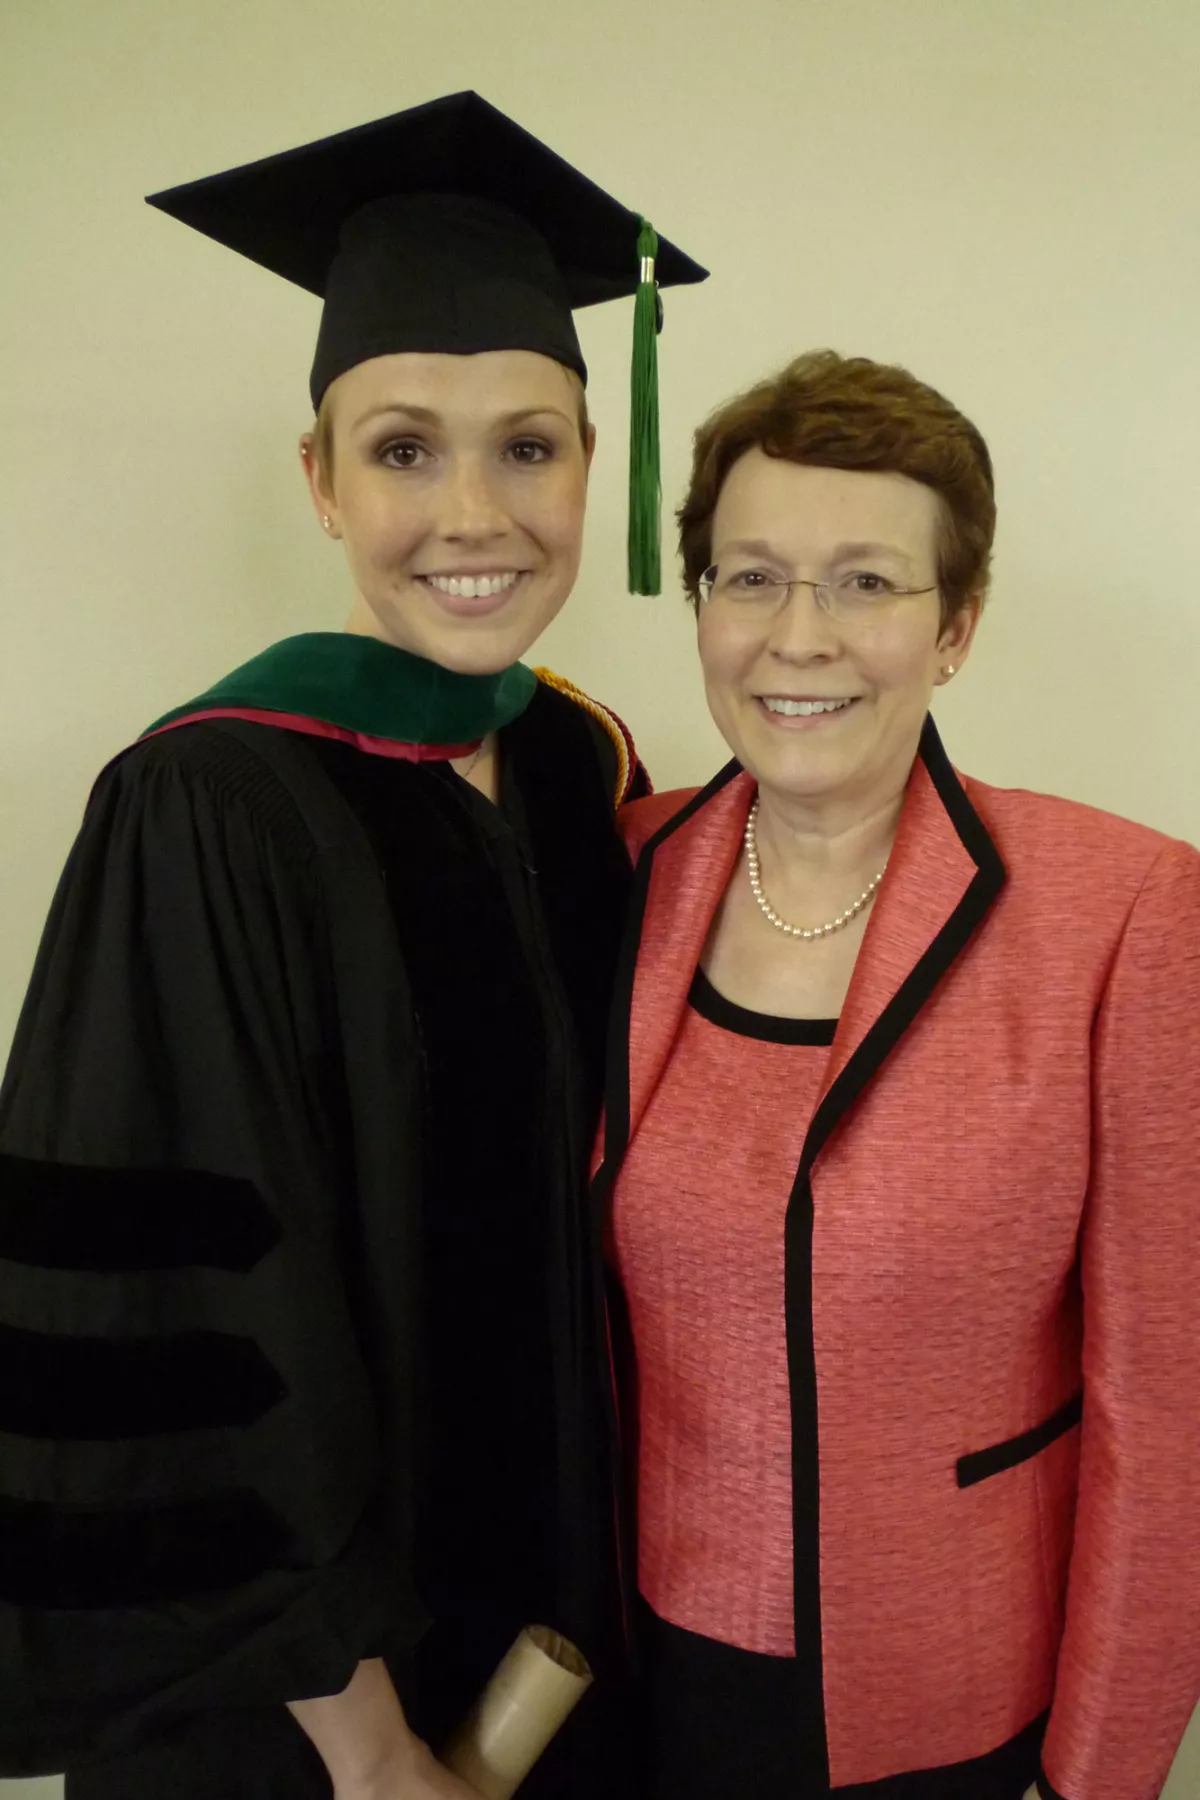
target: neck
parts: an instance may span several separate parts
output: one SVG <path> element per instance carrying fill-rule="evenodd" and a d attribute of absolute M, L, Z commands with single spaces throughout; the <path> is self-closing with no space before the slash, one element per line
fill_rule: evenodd
<path fill-rule="evenodd" d="M 499 799 L 499 763 L 497 734 L 489 733 L 482 742 L 478 750 L 463 758 L 451 759 L 450 765 L 456 773 L 494 803 Z"/>
<path fill-rule="evenodd" d="M 820 806 L 777 790 L 760 787 L 757 835 L 761 853 L 800 880 L 820 882 L 830 879 L 871 877 L 884 867 L 890 854 L 904 800 L 906 777 L 863 809 L 852 805 Z"/>

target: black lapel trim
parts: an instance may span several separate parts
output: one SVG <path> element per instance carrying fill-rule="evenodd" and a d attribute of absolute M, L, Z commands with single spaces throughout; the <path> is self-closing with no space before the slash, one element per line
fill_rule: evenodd
<path fill-rule="evenodd" d="M 823 1792 L 829 1785 L 829 1767 L 824 1698 L 820 1560 L 820 1470 L 818 1401 L 812 1301 L 813 1199 L 809 1174 L 802 1164 L 788 1202 L 785 1223 L 785 1324 L 790 1403 L 792 1480 L 796 1720 L 803 1743 L 805 1765 L 820 1771 Z"/>
<path fill-rule="evenodd" d="M 1038 1793 L 1042 1800 L 1063 1800 L 1063 1796 L 1050 1783 L 1043 1770 L 1039 1770 L 1036 1783 Z"/>
<path fill-rule="evenodd" d="M 785 1312 L 792 1427 L 794 1598 L 798 1714 L 806 1723 L 806 1755 L 829 1771 L 824 1705 L 819 1541 L 820 1523 L 820 1448 L 812 1282 L 814 1202 L 811 1180 L 812 1166 L 835 1127 L 888 1057 L 982 922 L 1005 883 L 1006 873 L 1001 858 L 950 764 L 931 718 L 926 719 L 918 750 L 937 793 L 977 871 L 957 907 L 861 1041 L 819 1105 L 808 1132 L 788 1206 L 785 1225 Z"/>
<path fill-rule="evenodd" d="M 978 870 L 958 906 L 900 986 L 893 999 L 873 1023 L 824 1098 L 815 1115 L 806 1138 L 800 1169 L 808 1173 L 834 1128 L 884 1062 L 975 933 L 1004 886 L 1007 872 L 995 845 L 952 768 L 931 717 L 925 720 L 918 752 L 959 837 Z"/>
<path fill-rule="evenodd" d="M 733 758 L 702 789 L 650 837 L 641 850 L 634 873 L 626 930 L 617 959 L 606 1064 L 604 1155 L 593 1186 L 596 1204 L 603 1208 L 630 1137 L 630 1105 L 629 1031 L 634 983 L 654 856 L 660 846 L 743 770 L 739 762 Z"/>

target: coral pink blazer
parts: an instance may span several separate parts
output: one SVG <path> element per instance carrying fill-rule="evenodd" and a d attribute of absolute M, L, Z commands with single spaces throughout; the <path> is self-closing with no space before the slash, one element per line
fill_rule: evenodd
<path fill-rule="evenodd" d="M 819 1541 L 819 1584 L 797 1572 L 797 1641 L 821 1646 L 815 1710 L 823 1719 L 833 1789 L 980 1760 L 980 1774 L 1019 1736 L 1043 1730 L 1041 1792 L 1068 1800 L 1154 1800 L 1200 1694 L 1200 854 L 1188 845 L 1075 803 L 959 778 L 928 721 L 908 788 L 894 850 L 866 932 L 793 1188 L 786 1225 L 786 1291 L 796 1540 Z M 698 957 L 737 859 L 754 783 L 734 762 L 701 791 L 636 802 L 624 817 L 638 876 L 595 1193 L 601 1205 L 669 1056 Z"/>

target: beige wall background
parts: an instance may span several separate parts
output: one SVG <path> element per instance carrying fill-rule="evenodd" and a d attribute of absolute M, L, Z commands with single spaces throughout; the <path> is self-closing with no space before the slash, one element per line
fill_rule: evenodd
<path fill-rule="evenodd" d="M 339 556 L 311 519 L 296 465 L 317 303 L 141 205 L 144 194 L 463 87 L 477 87 L 713 268 L 705 288 L 669 294 L 661 349 L 666 499 L 679 499 L 691 429 L 714 403 L 802 348 L 823 345 L 903 362 L 947 392 L 984 428 L 996 458 L 1001 516 L 993 603 L 970 667 L 938 702 L 954 759 L 988 781 L 1057 790 L 1200 842 L 1200 597 L 1196 491 L 1200 468 L 1200 9 L 1188 0 L 463 0 L 104 0 L 0 0 L 0 205 L 3 219 L 0 485 L 0 1044 L 9 1038 L 49 897 L 95 770 L 149 720 L 282 634 L 340 626 L 349 593 Z M 631 724 L 661 787 L 701 781 L 725 758 L 700 697 L 689 616 L 675 590 L 652 602 L 623 594 L 624 449 L 630 305 L 580 315 L 599 439 L 583 578 L 540 656 L 613 704 Z M 1200 1724 L 1167 1789 L 1169 1800 L 1200 1796 Z M 0 1785 L 30 1800 L 57 1785 Z"/>

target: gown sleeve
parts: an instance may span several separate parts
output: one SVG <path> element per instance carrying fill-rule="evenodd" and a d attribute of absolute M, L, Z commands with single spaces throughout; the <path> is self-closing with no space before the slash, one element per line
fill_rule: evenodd
<path fill-rule="evenodd" d="M 38 1773 L 125 1748 L 158 1723 L 215 1708 L 271 1703 L 340 1690 L 361 1657 L 412 1622 L 413 1605 L 370 1518 L 380 1456 L 371 1395 L 343 1275 L 349 1190 L 337 1032 L 318 858 L 287 792 L 240 746 L 191 726 L 136 747 L 100 778 L 52 907 L 0 1097 L 0 1774 Z"/>
<path fill-rule="evenodd" d="M 1063 1641 L 1038 1790 L 1049 1800 L 1151 1800 L 1159 1793 L 1200 1693 L 1200 1047 L 1200 855 L 1185 844 L 1171 843 L 1158 855 L 1130 915 L 1094 1029 L 1093 1165 L 1080 1242 L 1084 1306 L 1084 1408 L 1078 1500 Z"/>

